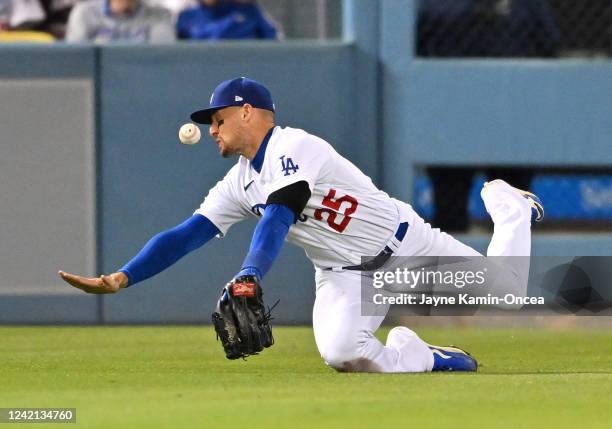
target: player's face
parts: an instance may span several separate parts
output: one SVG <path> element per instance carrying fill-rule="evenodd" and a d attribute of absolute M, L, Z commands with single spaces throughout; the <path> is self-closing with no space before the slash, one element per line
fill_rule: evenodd
<path fill-rule="evenodd" d="M 209 129 L 209 133 L 214 139 L 219 149 L 221 155 L 226 158 L 236 154 L 240 154 L 243 146 L 242 129 L 241 113 L 242 107 L 228 107 L 216 111 L 212 116 L 212 122 Z"/>
<path fill-rule="evenodd" d="M 133 12 L 137 5 L 138 0 L 109 0 L 109 6 L 113 14 L 121 16 L 126 16 Z"/>

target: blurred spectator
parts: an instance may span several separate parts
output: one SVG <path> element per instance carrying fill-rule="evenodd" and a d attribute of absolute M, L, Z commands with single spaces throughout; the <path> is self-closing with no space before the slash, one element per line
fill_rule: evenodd
<path fill-rule="evenodd" d="M 45 18 L 45 13 L 39 1 L 40 0 L 0 0 L 0 31 L 15 30 L 27 30 L 31 29 Z"/>
<path fill-rule="evenodd" d="M 555 56 L 559 48 L 560 33 L 547 0 L 421 0 L 419 9 L 417 54 L 421 56 L 452 57 L 545 57 Z"/>
<path fill-rule="evenodd" d="M 179 15 L 177 26 L 177 34 L 180 39 L 276 39 L 278 35 L 277 28 L 258 6 L 252 2 L 224 0 L 200 0 L 199 5 L 186 10 Z"/>
<path fill-rule="evenodd" d="M 71 9 L 79 2 L 84 0 L 40 0 L 46 16 L 45 20 L 36 27 L 37 30 L 46 32 L 52 34 L 57 39 L 64 39 L 66 31 L 66 26 Z"/>
<path fill-rule="evenodd" d="M 0 31 L 5 31 L 10 29 L 11 25 L 10 25 L 12 5 L 10 0 L 0 0 Z"/>
<path fill-rule="evenodd" d="M 91 41 L 101 43 L 115 41 L 165 43 L 175 41 L 175 36 L 170 13 L 166 10 L 149 6 L 138 0 L 93 0 L 76 4 L 70 14 L 66 35 L 66 42 L 82 42 Z"/>

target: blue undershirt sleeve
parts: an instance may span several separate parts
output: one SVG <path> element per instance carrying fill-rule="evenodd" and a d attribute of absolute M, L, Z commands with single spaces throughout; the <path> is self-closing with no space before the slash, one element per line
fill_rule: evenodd
<path fill-rule="evenodd" d="M 291 225 L 295 222 L 296 216 L 294 212 L 286 206 L 279 204 L 271 204 L 267 205 L 262 218 L 258 223 L 254 232 L 249 251 L 242 265 L 242 269 L 237 276 L 250 274 L 255 276 L 261 280 L 268 271 L 279 254 L 286 236 Z"/>
<path fill-rule="evenodd" d="M 159 233 L 150 240 L 137 255 L 120 269 L 128 278 L 128 287 L 133 285 L 157 274 L 170 266 L 190 252 L 202 246 L 220 232 L 219 230 L 206 216 L 195 214 L 184 222 L 169 230 Z"/>

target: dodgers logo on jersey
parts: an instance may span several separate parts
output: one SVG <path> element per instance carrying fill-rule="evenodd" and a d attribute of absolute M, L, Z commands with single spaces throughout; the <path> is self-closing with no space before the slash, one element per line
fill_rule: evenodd
<path fill-rule="evenodd" d="M 281 160 L 282 168 L 283 173 L 284 171 L 284 176 L 290 176 L 288 175 L 293 174 L 299 169 L 299 165 L 295 164 L 294 164 L 293 160 L 289 157 L 287 159 L 285 155 L 284 155 L 279 158 Z"/>

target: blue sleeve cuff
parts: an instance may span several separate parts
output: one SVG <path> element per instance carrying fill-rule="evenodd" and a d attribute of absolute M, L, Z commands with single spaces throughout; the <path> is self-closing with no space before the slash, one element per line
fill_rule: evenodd
<path fill-rule="evenodd" d="M 126 286 L 126 288 L 132 285 L 134 281 L 133 280 L 134 277 L 133 276 L 126 268 L 122 268 L 117 271 L 125 274 L 128 279 L 128 283 Z"/>
<path fill-rule="evenodd" d="M 261 280 L 263 276 L 259 269 L 255 267 L 251 266 L 244 268 L 235 276 L 238 277 L 245 275 L 251 275 L 255 277 L 259 280 Z"/>

